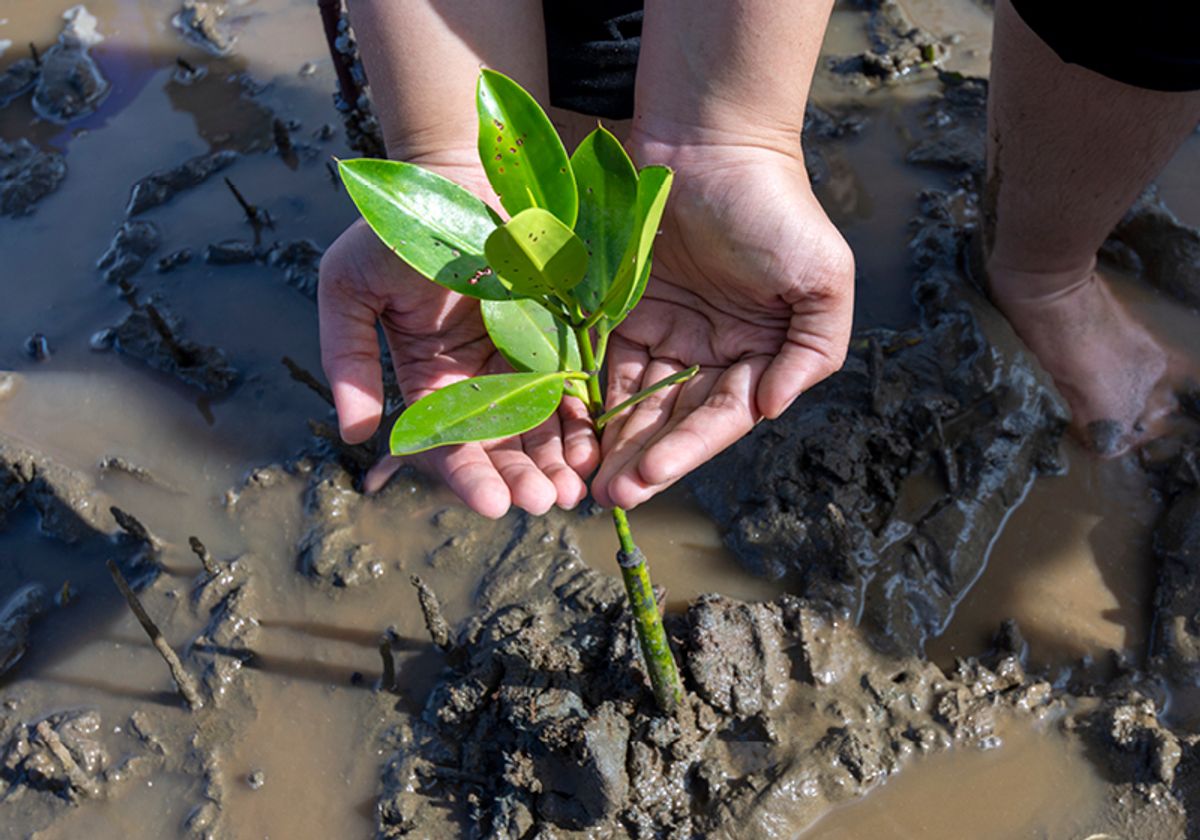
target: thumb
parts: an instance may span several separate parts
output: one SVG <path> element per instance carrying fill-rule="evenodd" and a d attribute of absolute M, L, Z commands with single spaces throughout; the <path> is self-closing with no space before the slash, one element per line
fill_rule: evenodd
<path fill-rule="evenodd" d="M 376 327 L 378 312 L 362 295 L 339 262 L 326 260 L 321 263 L 318 290 L 319 329 L 322 365 L 332 391 L 342 437 L 348 444 L 360 443 L 368 439 L 378 427 L 382 412 L 382 373 Z"/>

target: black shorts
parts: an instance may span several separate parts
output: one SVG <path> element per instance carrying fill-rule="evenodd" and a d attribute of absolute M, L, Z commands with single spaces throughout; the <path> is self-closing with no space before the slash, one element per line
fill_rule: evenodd
<path fill-rule="evenodd" d="M 1145 89 L 1172 92 L 1200 90 L 1200 4 L 1194 0 L 1146 0 L 1136 3 L 1089 0 L 1011 0 L 1015 9 L 1029 27 L 1067 63 L 1079 65 L 1114 80 Z"/>
<path fill-rule="evenodd" d="M 1106 0 L 1011 0 L 1023 20 L 1064 60 L 1133 86 L 1162 91 L 1200 90 L 1200 0 L 1145 0 L 1137 5 Z M 611 120 L 632 117 L 634 84 L 642 25 L 642 0 L 594 0 L 587 2 L 544 0 L 551 104 Z"/>

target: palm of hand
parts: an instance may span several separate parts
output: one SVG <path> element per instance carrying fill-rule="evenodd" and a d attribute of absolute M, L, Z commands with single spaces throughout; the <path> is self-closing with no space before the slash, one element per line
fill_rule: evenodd
<path fill-rule="evenodd" d="M 609 352 L 609 406 L 688 365 L 699 364 L 702 372 L 682 386 L 660 392 L 605 428 L 602 466 L 591 487 L 599 503 L 633 508 L 746 434 L 761 417 L 777 417 L 797 395 L 841 366 L 848 340 L 852 307 L 853 260 L 846 245 L 812 196 L 802 162 L 770 153 L 752 152 L 723 166 L 708 160 L 695 172 L 681 171 L 655 249 L 654 270 L 643 301 L 613 336 Z"/>
<path fill-rule="evenodd" d="M 509 369 L 486 334 L 477 302 L 448 291 L 416 275 L 388 250 L 361 220 L 350 227 L 331 247 L 322 262 L 319 298 L 324 369 L 332 385 L 344 438 L 354 443 L 369 438 L 378 426 L 382 407 L 381 375 L 375 323 L 381 324 L 402 394 L 409 404 L 452 382 L 482 374 L 502 372 Z M 571 508 L 587 494 L 582 476 L 593 471 L 598 452 L 585 412 L 576 400 L 566 400 L 560 413 L 521 438 L 438 449 L 421 456 L 469 506 L 488 516 L 501 516 L 513 503 L 535 513 L 543 513 L 556 503 Z M 381 487 L 398 466 L 398 459 L 386 458 L 368 474 L 363 484 L 368 491 Z"/>

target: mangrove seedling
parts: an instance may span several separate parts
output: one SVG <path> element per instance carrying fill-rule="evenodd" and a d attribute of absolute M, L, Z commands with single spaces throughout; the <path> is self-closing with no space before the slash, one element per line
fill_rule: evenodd
<path fill-rule="evenodd" d="M 515 372 L 478 376 L 446 386 L 407 407 L 391 430 L 391 453 L 404 456 L 447 445 L 506 438 L 532 430 L 553 415 L 564 397 L 575 397 L 586 405 L 597 433 L 616 416 L 656 392 L 692 377 L 696 366 L 668 377 L 615 406 L 606 406 L 600 385 L 608 338 L 640 301 L 649 277 L 652 249 L 673 177 L 672 170 L 658 165 L 636 169 L 619 141 L 600 125 L 569 155 L 541 107 L 522 87 L 501 73 L 483 69 L 477 85 L 478 151 L 488 179 L 509 219 L 504 219 L 470 191 L 415 164 L 374 159 L 349 160 L 338 163 L 347 191 L 374 232 L 396 254 L 422 276 L 454 292 L 479 299 L 486 332 Z M 619 541 L 618 561 L 655 698 L 662 711 L 674 710 L 683 690 L 651 586 L 645 557 L 634 542 L 625 510 L 611 509 Z"/>

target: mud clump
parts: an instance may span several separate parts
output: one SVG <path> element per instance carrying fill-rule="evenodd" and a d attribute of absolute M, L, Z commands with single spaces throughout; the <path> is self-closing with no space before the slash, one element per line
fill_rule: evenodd
<path fill-rule="evenodd" d="M 30 213 L 37 203 L 56 189 L 66 175 L 67 168 L 63 157 L 60 153 L 37 150 L 28 140 L 22 139 L 10 144 L 0 139 L 0 215 L 21 216 Z"/>
<path fill-rule="evenodd" d="M 101 727 L 101 715 L 93 710 L 57 713 L 35 723 L 17 726 L 0 755 L 0 797 L 6 797 L 10 789 L 22 787 L 48 792 L 69 801 L 101 796 L 106 784 L 104 773 L 110 763 L 109 755 L 96 736 Z"/>
<path fill-rule="evenodd" d="M 0 435 L 0 529 L 6 524 L 7 515 L 23 504 L 29 504 L 38 512 L 41 532 L 70 544 L 102 535 L 110 535 L 114 530 L 114 524 L 107 512 L 111 504 L 86 476 L 58 463 L 39 452 L 17 445 Z"/>
<path fill-rule="evenodd" d="M 6 107 L 12 102 L 33 89 L 40 71 L 37 63 L 32 59 L 19 59 L 7 67 L 0 75 L 0 108 Z"/>
<path fill-rule="evenodd" d="M 908 153 L 905 159 L 912 164 L 982 174 L 985 168 L 986 148 L 985 138 L 988 83 L 985 79 L 961 76 L 953 73 L 939 72 L 944 94 L 935 100 L 925 121 L 926 133 Z"/>
<path fill-rule="evenodd" d="M 114 348 L 210 395 L 223 394 L 239 380 L 239 373 L 229 362 L 224 352 L 218 348 L 199 344 L 180 335 L 181 319 L 154 303 L 138 305 L 118 324 L 111 329 Z"/>
<path fill-rule="evenodd" d="M 393 734 L 399 748 L 384 770 L 385 791 L 379 803 L 379 837 L 439 836 L 457 829 L 458 836 L 520 838 L 561 831 L 589 831 L 589 836 L 672 837 L 758 837 L 800 832 L 836 802 L 859 795 L 902 767 L 913 754 L 945 750 L 956 744 L 992 745 L 1000 718 L 1014 714 L 1041 718 L 1054 708 L 1050 686 L 1027 676 L 1015 656 L 1000 659 L 993 669 L 973 661 L 952 678 L 919 659 L 887 659 L 862 642 L 854 628 L 812 603 L 788 595 L 772 603 L 748 604 L 712 594 L 692 603 L 686 615 L 667 617 L 689 693 L 681 713 L 665 718 L 653 709 L 620 583 L 583 565 L 568 526 L 522 518 L 510 543 L 493 561 L 492 578 L 509 582 L 508 594 L 480 592 L 487 611 L 463 624 L 453 641 L 448 670 L 417 719 L 398 721 Z"/>
<path fill-rule="evenodd" d="M 315 301 L 319 272 L 319 265 L 323 250 L 310 239 L 275 242 L 268 247 L 244 240 L 230 239 L 208 245 L 203 253 L 206 264 L 222 266 L 260 263 L 279 269 L 288 285 Z"/>
<path fill-rule="evenodd" d="M 884 82 L 892 82 L 910 75 L 919 70 L 935 66 L 948 56 L 949 50 L 945 43 L 935 35 L 919 28 L 913 23 L 897 0 L 871 0 L 864 4 L 868 9 L 867 33 L 871 43 L 870 50 L 852 56 L 829 59 L 830 68 L 836 73 L 847 77 L 860 86 L 874 86 Z"/>
<path fill-rule="evenodd" d="M 387 568 L 370 542 L 360 537 L 355 526 L 357 515 L 367 500 L 353 486 L 351 476 L 335 463 L 325 463 L 314 475 L 305 497 L 305 506 L 311 525 L 302 538 L 298 548 L 298 565 L 302 572 L 310 577 L 340 587 L 357 586 L 382 576 Z"/>
<path fill-rule="evenodd" d="M 205 0 L 185 0 L 181 9 L 171 20 L 172 24 L 187 41 L 206 50 L 215 55 L 221 56 L 228 55 L 232 50 L 236 40 L 225 19 L 228 13 L 227 7 L 224 3 Z"/>
<path fill-rule="evenodd" d="M 42 56 L 31 103 L 38 115 L 52 122 L 65 124 L 94 113 L 111 89 L 111 85 L 103 76 L 88 52 L 88 48 L 103 39 L 96 31 L 96 19 L 82 6 L 75 6 L 64 13 L 65 26 L 57 42 Z"/>
<path fill-rule="evenodd" d="M 23 656 L 28 645 L 30 626 L 34 620 L 46 610 L 46 591 L 40 584 L 26 584 L 13 593 L 0 607 L 0 675 L 11 669 Z"/>
<path fill-rule="evenodd" d="M 151 222 L 138 220 L 124 222 L 115 234 L 106 251 L 96 262 L 96 268 L 104 272 L 103 276 L 105 281 L 111 284 L 116 284 L 131 277 L 141 269 L 149 258 L 161 245 L 161 234 L 157 226 Z"/>
<path fill-rule="evenodd" d="M 239 156 L 237 152 L 230 150 L 221 150 L 192 158 L 170 169 L 155 172 L 137 181 L 132 188 L 130 198 L 125 211 L 127 216 L 134 216 L 165 203 L 181 192 L 199 185 L 213 175 L 231 165 Z"/>
<path fill-rule="evenodd" d="M 1152 188 L 1139 200 L 1118 225 L 1110 241 L 1120 244 L 1133 259 L 1126 267 L 1137 272 L 1155 287 L 1191 308 L 1200 308 L 1200 230 L 1184 225 L 1158 198 Z"/>

